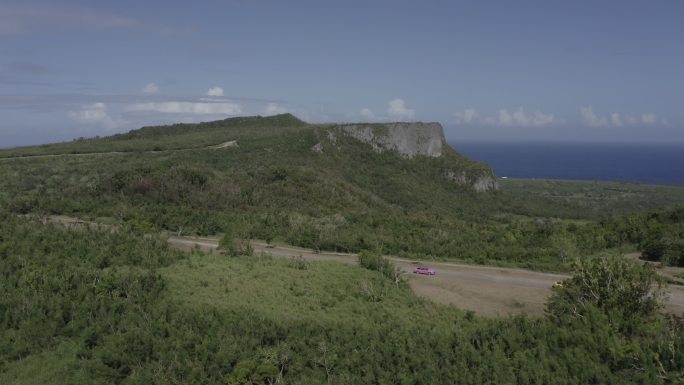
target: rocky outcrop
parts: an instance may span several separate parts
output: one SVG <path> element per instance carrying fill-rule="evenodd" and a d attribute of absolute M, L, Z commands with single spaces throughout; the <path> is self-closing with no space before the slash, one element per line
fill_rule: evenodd
<path fill-rule="evenodd" d="M 477 178 L 473 184 L 473 189 L 478 192 L 494 191 L 498 189 L 498 183 L 495 177 L 487 175 L 488 176 L 481 176 Z"/>
<path fill-rule="evenodd" d="M 379 152 L 386 151 L 395 151 L 404 156 L 411 158 L 419 155 L 433 157 L 440 157 L 443 153 L 443 148 L 446 144 L 442 126 L 438 123 L 389 123 L 387 124 L 352 124 L 339 126 L 341 133 L 348 135 L 358 140 L 371 145 L 373 149 Z"/>
<path fill-rule="evenodd" d="M 498 183 L 496 177 L 491 173 L 483 174 L 479 173 L 479 174 L 468 176 L 465 171 L 456 172 L 452 170 L 448 170 L 445 175 L 446 178 L 451 181 L 461 185 L 471 185 L 474 190 L 478 192 L 483 192 L 498 190 Z"/>
<path fill-rule="evenodd" d="M 498 184 L 495 176 L 489 167 L 456 155 L 446 142 L 442 126 L 438 123 L 419 123 L 351 124 L 328 126 L 323 134 L 318 135 L 320 141 L 311 148 L 312 152 L 323 153 L 326 145 L 340 150 L 344 147 L 339 141 L 345 137 L 349 137 L 369 145 L 375 152 L 393 151 L 407 158 L 413 158 L 418 156 L 435 157 L 441 157 L 445 156 L 453 160 L 453 168 L 445 172 L 444 177 L 456 184 L 481 192 L 497 190 Z"/>

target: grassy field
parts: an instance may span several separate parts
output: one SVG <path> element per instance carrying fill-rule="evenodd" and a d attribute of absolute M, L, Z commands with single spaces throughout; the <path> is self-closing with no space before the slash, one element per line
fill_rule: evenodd
<path fill-rule="evenodd" d="M 277 314 L 279 319 L 285 322 L 341 323 L 350 325 L 367 323 L 379 318 L 401 322 L 425 324 L 427 328 L 433 327 L 430 315 L 446 311 L 456 318 L 461 317 L 464 313 L 439 307 L 413 296 L 407 285 L 395 286 L 377 273 L 354 266 L 331 262 L 313 262 L 277 259 L 269 257 L 247 257 L 227 258 L 221 255 L 198 254 L 160 271 L 168 283 L 168 289 L 172 299 L 188 307 L 204 308 L 208 306 L 218 309 L 238 312 L 247 309 L 262 316 Z"/>

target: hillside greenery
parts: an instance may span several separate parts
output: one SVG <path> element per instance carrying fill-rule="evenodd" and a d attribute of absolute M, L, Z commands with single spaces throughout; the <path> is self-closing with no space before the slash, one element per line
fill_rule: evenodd
<path fill-rule="evenodd" d="M 367 145 L 342 135 L 332 143 L 328 135 L 331 125 L 309 125 L 288 114 L 271 117 L 234 118 L 210 123 L 149 127 L 106 138 L 86 139 L 68 143 L 0 151 L 0 195 L 0 207 L 16 214 L 65 215 L 112 224 L 126 224 L 141 233 L 168 232 L 181 235 L 212 235 L 229 233 L 236 239 L 262 238 L 315 249 L 354 252 L 368 249 L 380 254 L 514 266 L 567 272 L 574 257 L 598 254 L 613 249 L 647 249 L 668 263 L 681 264 L 681 248 L 677 236 L 682 221 L 663 223 L 660 236 L 648 240 L 621 233 L 618 224 L 625 215 L 684 203 L 684 187 L 639 185 L 616 183 L 500 180 L 501 190 L 478 194 L 468 185 L 457 184 L 445 176 L 449 171 L 461 171 L 471 179 L 492 174 L 488 167 L 449 150 L 440 158 L 417 157 L 409 160 L 393 152 L 376 153 Z M 232 139 L 238 142 L 236 147 L 210 148 Z M 311 150 L 318 143 L 324 144 L 322 154 Z"/>
<path fill-rule="evenodd" d="M 684 379 L 684 335 L 681 322 L 659 315 L 657 302 L 614 301 L 611 282 L 632 284 L 642 288 L 652 279 L 651 271 L 617 259 L 582 264 L 577 272 L 578 283 L 568 282 L 570 290 L 552 295 L 549 318 L 530 319 L 524 316 L 488 320 L 449 306 L 438 305 L 415 297 L 405 285 L 396 285 L 380 272 L 331 262 L 312 262 L 243 256 L 183 254 L 170 248 L 162 238 L 138 234 L 134 228 L 78 226 L 69 228 L 0 211 L 0 383 L 5 384 L 312 384 L 439 384 L 678 384 Z M 576 303 L 593 290 L 606 294 L 607 302 L 585 301 L 579 316 L 565 315 L 566 303 Z M 584 276 L 595 286 L 581 286 Z M 614 272 L 609 282 L 604 272 Z"/>

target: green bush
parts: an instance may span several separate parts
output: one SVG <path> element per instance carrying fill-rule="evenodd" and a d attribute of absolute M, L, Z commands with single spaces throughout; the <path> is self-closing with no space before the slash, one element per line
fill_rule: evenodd
<path fill-rule="evenodd" d="M 364 250 L 359 253 L 358 256 L 359 265 L 364 268 L 380 272 L 384 276 L 396 284 L 402 283 L 402 274 L 401 270 L 397 268 L 388 260 L 382 256 L 374 252 Z"/>
<path fill-rule="evenodd" d="M 219 243 L 218 248 L 223 254 L 234 257 L 243 255 L 250 256 L 254 254 L 254 250 L 249 239 L 245 240 L 241 239 L 234 239 L 231 233 L 226 233 L 219 239 Z"/>

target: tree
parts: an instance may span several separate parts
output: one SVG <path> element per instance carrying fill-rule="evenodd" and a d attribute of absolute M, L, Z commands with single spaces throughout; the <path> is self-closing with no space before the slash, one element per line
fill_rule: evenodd
<path fill-rule="evenodd" d="M 251 360 L 244 360 L 237 363 L 232 372 L 226 379 L 226 382 L 230 385 L 266 385 L 275 384 L 279 375 L 279 370 L 273 365 L 266 362 L 259 362 L 249 359 Z"/>
<path fill-rule="evenodd" d="M 241 239 L 235 240 L 231 233 L 226 233 L 220 238 L 218 248 L 222 253 L 231 256 L 235 256 L 246 255 L 250 256 L 254 254 L 254 250 L 249 239 L 245 240 Z"/>
<path fill-rule="evenodd" d="M 374 270 L 379 272 L 392 281 L 396 285 L 402 284 L 402 271 L 394 266 L 390 261 L 378 254 L 367 250 L 363 250 L 358 255 L 358 259 L 360 266 L 370 270 Z"/>
<path fill-rule="evenodd" d="M 563 288 L 554 291 L 547 305 L 547 312 L 550 318 L 558 323 L 564 324 L 578 318 L 583 318 L 588 312 L 597 310 L 607 316 L 610 323 L 622 331 L 628 331 L 636 324 L 654 316 L 661 307 L 664 294 L 664 288 L 662 282 L 651 265 L 639 265 L 617 256 L 612 257 L 584 259 L 578 260 L 574 263 L 574 272 L 572 277 L 564 282 Z"/>

